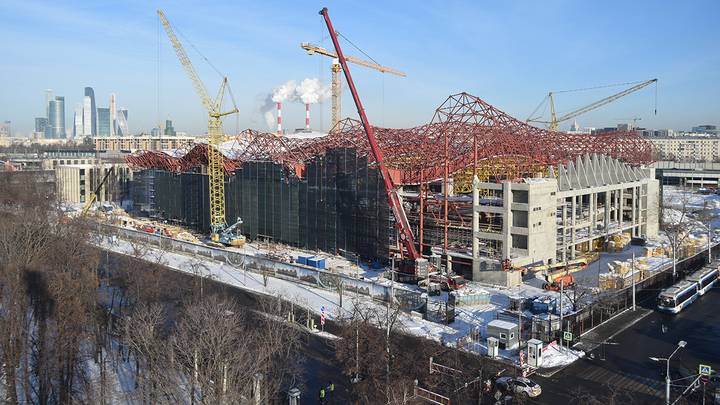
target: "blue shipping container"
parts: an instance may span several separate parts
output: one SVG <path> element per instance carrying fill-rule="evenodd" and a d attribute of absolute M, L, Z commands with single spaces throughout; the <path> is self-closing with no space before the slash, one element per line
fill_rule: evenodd
<path fill-rule="evenodd" d="M 308 259 L 312 258 L 312 256 L 298 256 L 297 261 L 299 263 L 304 265 L 308 265 Z"/>

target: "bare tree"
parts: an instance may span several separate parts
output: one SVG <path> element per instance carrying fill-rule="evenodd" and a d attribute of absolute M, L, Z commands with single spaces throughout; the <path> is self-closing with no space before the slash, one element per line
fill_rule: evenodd
<path fill-rule="evenodd" d="M 697 223 L 689 215 L 692 211 L 689 204 L 691 196 L 691 192 L 683 189 L 678 198 L 673 198 L 671 202 L 663 197 L 663 205 L 661 221 L 661 226 L 668 239 L 672 262 L 673 278 L 675 278 L 677 273 L 676 267 L 678 256 L 678 250 L 688 239 L 693 231 L 697 228 Z"/>

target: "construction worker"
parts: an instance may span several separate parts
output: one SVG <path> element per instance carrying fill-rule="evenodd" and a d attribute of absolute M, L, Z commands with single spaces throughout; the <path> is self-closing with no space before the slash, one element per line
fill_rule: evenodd
<path fill-rule="evenodd" d="M 334 397 L 334 389 L 335 387 L 332 381 L 329 381 L 327 389 L 328 391 L 328 396 L 331 402 L 333 401 Z"/>
<path fill-rule="evenodd" d="M 321 387 L 319 393 L 319 403 L 322 405 L 324 405 L 326 400 L 326 391 L 324 387 Z"/>

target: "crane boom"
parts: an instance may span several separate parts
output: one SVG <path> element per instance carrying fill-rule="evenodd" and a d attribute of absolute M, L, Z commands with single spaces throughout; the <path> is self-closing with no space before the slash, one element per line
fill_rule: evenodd
<path fill-rule="evenodd" d="M 303 42 L 300 46 L 310 55 L 317 54 L 333 58 L 333 63 L 331 67 L 332 79 L 332 85 L 331 89 L 332 93 L 332 126 L 334 127 L 340 119 L 341 113 L 341 96 L 342 88 L 340 84 L 340 78 L 339 74 L 341 67 L 337 60 L 338 58 L 337 53 L 307 42 Z M 383 73 L 388 73 L 402 77 L 406 77 L 405 73 L 396 69 L 385 66 L 379 64 L 350 56 L 345 56 L 346 61 L 365 67 L 379 71 Z"/>
<path fill-rule="evenodd" d="M 406 73 L 399 70 L 361 59 L 350 56 L 346 56 L 345 59 L 349 62 L 385 73 L 396 75 L 402 77 L 407 77 Z M 316 53 L 333 58 L 338 58 L 337 54 L 331 51 L 313 44 L 305 42 L 301 43 L 301 47 L 310 54 Z"/>
<path fill-rule="evenodd" d="M 544 101 L 540 104 L 526 121 L 529 122 L 543 123 L 548 124 L 550 130 L 557 130 L 560 122 L 566 121 L 593 110 L 608 104 L 618 99 L 642 89 L 652 84 L 657 82 L 657 79 L 652 79 L 637 84 L 629 88 L 607 97 L 567 113 L 557 118 L 554 102 L 554 94 L 557 92 L 549 92 L 546 98 L 549 102 L 550 106 L 550 121 L 546 121 L 538 120 L 532 117 L 535 113 L 544 103 Z"/>
<path fill-rule="evenodd" d="M 620 98 L 635 92 L 653 83 L 657 82 L 657 79 L 650 79 L 652 80 L 645 81 L 627 89 L 595 102 L 580 108 L 556 118 L 556 123 L 563 122 L 610 103 Z"/>
<path fill-rule="evenodd" d="M 385 187 L 386 194 L 396 222 L 395 225 L 398 231 L 400 239 L 407 252 L 407 256 L 414 261 L 421 257 L 416 248 L 414 238 L 402 205 L 401 201 L 389 172 L 384 163 L 383 154 L 379 147 L 372 127 L 370 124 L 354 83 L 347 63 L 348 61 L 343 54 L 337 35 L 333 28 L 328 12 L 328 8 L 323 8 L 319 13 L 324 19 L 335 49 L 336 54 L 343 71 L 369 142 L 373 156 L 381 173 Z"/>
<path fill-rule="evenodd" d="M 111 166 L 109 170 L 105 174 L 101 181 L 97 186 L 91 193 L 84 206 L 81 212 L 81 217 L 85 217 L 93 204 L 97 199 L 97 195 L 102 187 L 106 182 L 109 176 L 114 170 L 114 166 Z"/>
<path fill-rule="evenodd" d="M 176 54 L 182 65 L 186 73 L 191 80 L 196 92 L 200 98 L 203 105 L 208 111 L 216 110 L 210 97 L 209 94 L 182 45 L 176 36 L 169 22 L 165 16 L 162 10 L 157 10 L 157 13 Z"/>

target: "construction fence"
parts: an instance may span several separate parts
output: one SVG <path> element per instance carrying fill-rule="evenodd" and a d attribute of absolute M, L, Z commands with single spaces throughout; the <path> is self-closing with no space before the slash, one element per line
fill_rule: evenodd
<path fill-rule="evenodd" d="M 558 317 L 534 317 L 532 323 L 532 337 L 548 342 L 562 338 L 563 332 L 571 332 L 573 337 L 579 337 L 624 311 L 633 307 L 633 287 L 629 286 L 618 290 L 604 291 L 596 301 L 576 312 L 564 316 L 561 324 Z M 653 305 L 652 301 L 656 299 L 659 290 L 670 286 L 679 280 L 702 267 L 707 262 L 708 252 L 705 250 L 690 257 L 679 260 L 676 265 L 676 275 L 673 277 L 672 263 L 669 263 L 645 279 L 635 283 L 635 299 L 636 305 L 647 304 Z M 712 256 L 717 255 L 720 248 L 718 244 L 712 246 Z"/>
<path fill-rule="evenodd" d="M 405 289 L 397 284 L 391 285 L 387 282 L 379 282 L 363 279 L 358 279 L 342 274 L 292 263 L 280 262 L 263 256 L 254 256 L 170 238 L 164 236 L 106 224 L 96 224 L 98 231 L 103 235 L 117 235 L 120 239 L 140 242 L 148 246 L 156 246 L 164 250 L 203 256 L 215 260 L 222 261 L 240 270 L 246 270 L 255 273 L 269 275 L 273 277 L 324 289 L 334 291 L 342 290 L 344 294 L 355 293 L 367 296 L 375 300 L 386 302 L 390 301 L 391 297 L 395 297 L 394 303 L 404 312 L 427 313 L 427 297 L 423 297 L 419 292 Z M 454 319 L 454 306 L 453 313 L 446 316 L 445 321 Z"/>

